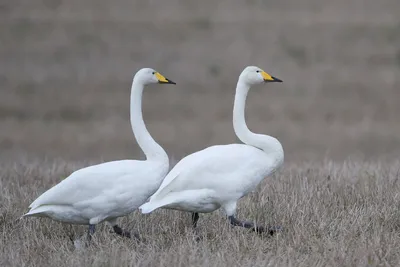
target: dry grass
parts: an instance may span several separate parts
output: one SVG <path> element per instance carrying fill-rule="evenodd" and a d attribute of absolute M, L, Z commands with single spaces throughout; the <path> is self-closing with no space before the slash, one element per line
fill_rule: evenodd
<path fill-rule="evenodd" d="M 28 1 L 3 1 L 0 5 L 0 183 L 0 266 L 267 266 L 400 266 L 400 186 L 398 181 L 400 146 L 400 74 L 399 0 L 289 0 L 285 1 L 231 0 L 155 0 L 151 1 L 131 0 L 32 0 Z M 49 220 L 32 218 L 16 221 L 38 195 L 78 168 L 102 161 L 142 157 L 135 144 L 128 122 L 129 89 L 132 73 L 140 67 L 152 66 L 179 84 L 175 87 L 151 88 L 144 93 L 144 114 L 149 130 L 170 154 L 179 158 L 209 145 L 235 142 L 231 119 L 235 81 L 242 68 L 250 64 L 258 65 L 283 80 L 282 84 L 252 91 L 247 102 L 248 124 L 253 131 L 275 135 L 285 148 L 285 167 L 273 177 L 265 180 L 256 193 L 241 200 L 239 217 L 267 223 L 283 225 L 287 231 L 273 238 L 260 237 L 241 229 L 232 229 L 218 212 L 202 216 L 199 225 L 203 241 L 194 243 L 188 214 L 169 211 L 158 211 L 148 216 L 134 214 L 121 220 L 122 227 L 140 230 L 148 243 L 139 243 L 119 238 L 103 227 L 96 233 L 94 245 L 85 251 L 76 251 L 70 240 L 80 237 L 85 231 L 84 227 L 63 225 Z"/>
<path fill-rule="evenodd" d="M 400 183 L 399 179 L 400 163 L 360 163 L 349 161 L 339 164 L 328 162 L 317 164 L 290 164 L 273 177 L 266 179 L 254 194 L 243 199 L 239 207 L 239 217 L 266 223 L 283 225 L 286 231 L 272 238 L 259 236 L 244 229 L 230 227 L 219 211 L 209 215 L 202 215 L 199 224 L 199 233 L 204 239 L 197 244 L 190 228 L 190 216 L 185 213 L 162 210 L 146 216 L 136 213 L 121 220 L 121 225 L 127 229 L 138 230 L 147 242 L 139 243 L 110 234 L 107 226 L 101 227 L 95 235 L 93 246 L 84 251 L 75 249 L 70 239 L 76 239 L 85 233 L 86 227 L 65 225 L 46 219 L 30 218 L 16 221 L 33 198 L 73 170 L 84 165 L 62 161 L 32 160 L 12 166 L 2 166 L 0 227 L 1 231 L 0 245 L 3 251 L 0 261 L 0 266 L 212 266 L 397 266 L 400 262 Z"/>

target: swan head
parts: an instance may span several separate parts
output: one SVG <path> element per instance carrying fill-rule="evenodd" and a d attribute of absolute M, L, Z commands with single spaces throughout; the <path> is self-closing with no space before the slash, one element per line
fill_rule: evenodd
<path fill-rule="evenodd" d="M 239 78 L 239 80 L 249 85 L 255 85 L 267 82 L 281 82 L 283 81 L 269 74 L 260 68 L 255 66 L 247 66 L 242 72 Z"/>
<path fill-rule="evenodd" d="M 161 74 L 155 70 L 150 68 L 141 68 L 135 75 L 133 80 L 144 85 L 160 83 L 158 84 L 176 84 L 176 83 L 166 78 Z"/>

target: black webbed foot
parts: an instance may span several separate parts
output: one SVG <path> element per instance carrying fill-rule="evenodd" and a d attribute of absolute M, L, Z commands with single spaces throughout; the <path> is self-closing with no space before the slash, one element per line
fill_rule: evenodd
<path fill-rule="evenodd" d="M 280 232 L 282 231 L 282 227 L 278 226 L 266 227 L 253 224 L 255 223 L 245 221 L 241 221 L 236 218 L 233 216 L 229 216 L 228 218 L 231 225 L 236 226 L 243 227 L 251 230 L 259 234 L 267 233 L 272 236 L 278 232 Z"/>
<path fill-rule="evenodd" d="M 133 233 L 133 235 L 128 231 L 123 230 L 122 228 L 117 225 L 114 225 L 113 228 L 114 232 L 119 235 L 123 237 L 129 238 L 133 238 L 140 241 L 143 241 L 137 233 Z"/>

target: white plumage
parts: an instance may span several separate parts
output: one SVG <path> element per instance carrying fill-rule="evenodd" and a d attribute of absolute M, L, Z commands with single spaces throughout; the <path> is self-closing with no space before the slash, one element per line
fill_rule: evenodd
<path fill-rule="evenodd" d="M 45 216 L 63 222 L 75 224 L 97 224 L 103 221 L 126 215 L 130 213 L 147 200 L 149 196 L 157 189 L 163 177 L 167 173 L 168 167 L 161 163 L 149 161 L 122 160 L 120 161 L 109 162 L 84 168 L 76 171 L 64 180 L 41 195 L 28 207 L 31 209 L 25 216 Z"/>
<path fill-rule="evenodd" d="M 158 208 L 165 208 L 193 212 L 194 214 L 193 225 L 196 226 L 198 217 L 197 213 L 205 213 L 214 211 L 221 207 L 226 211 L 231 224 L 251 228 L 256 231 L 262 231 L 261 227 L 257 227 L 250 223 L 240 222 L 235 218 L 236 204 L 239 199 L 255 189 L 262 179 L 272 174 L 276 169 L 282 165 L 284 158 L 283 148 L 278 140 L 270 136 L 252 133 L 246 126 L 244 113 L 245 109 L 245 102 L 250 86 L 266 82 L 281 82 L 281 80 L 271 76 L 257 67 L 247 67 L 241 74 L 237 84 L 233 116 L 234 130 L 238 137 L 244 144 L 234 144 L 213 146 L 192 154 L 182 159 L 168 174 L 155 194 L 150 198 L 149 202 L 140 207 L 141 213 L 148 213 Z"/>
<path fill-rule="evenodd" d="M 29 206 L 30 211 L 23 216 L 49 217 L 58 221 L 74 224 L 89 224 L 90 236 L 94 231 L 94 225 L 107 221 L 113 226 L 116 233 L 126 236 L 131 236 L 128 232 L 123 231 L 116 223 L 117 218 L 129 214 L 146 201 L 159 187 L 169 168 L 169 159 L 162 147 L 156 143 L 147 130 L 143 121 L 141 106 L 142 94 L 145 85 L 153 83 L 174 83 L 152 69 L 145 68 L 138 71 L 133 79 L 131 94 L 131 124 L 136 140 L 148 159 L 143 161 L 135 160 L 123 160 L 104 163 L 77 170 L 68 177 L 41 195 Z"/>

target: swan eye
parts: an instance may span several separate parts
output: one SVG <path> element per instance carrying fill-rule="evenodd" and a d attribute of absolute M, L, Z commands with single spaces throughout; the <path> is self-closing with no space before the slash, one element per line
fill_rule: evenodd
<path fill-rule="evenodd" d="M 261 71 L 258 70 L 255 72 L 259 73 Z"/>
<path fill-rule="evenodd" d="M 153 70 L 152 74 L 154 75 L 155 73 Z"/>

